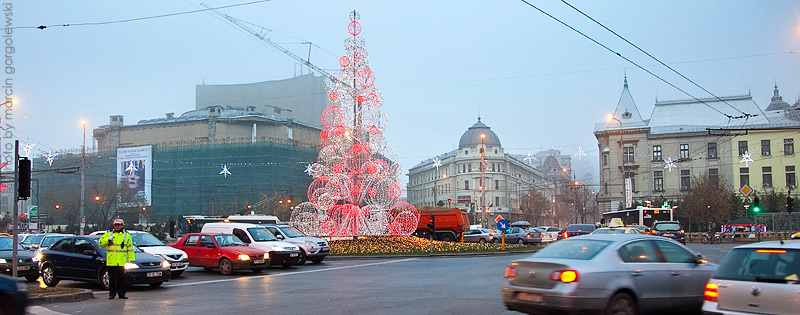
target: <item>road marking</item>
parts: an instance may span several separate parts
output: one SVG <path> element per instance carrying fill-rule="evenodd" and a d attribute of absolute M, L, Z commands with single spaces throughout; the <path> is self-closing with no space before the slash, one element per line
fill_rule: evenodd
<path fill-rule="evenodd" d="M 64 313 L 53 311 L 41 306 L 28 306 L 26 314 L 37 315 L 69 315 L 66 313 Z"/>
<path fill-rule="evenodd" d="M 258 276 L 244 277 L 240 277 L 227 279 L 211 280 L 194 282 L 182 283 L 173 285 L 167 284 L 163 285 L 163 287 L 176 287 L 207 284 L 255 279 L 259 279 L 267 277 L 272 277 L 319 272 L 330 271 L 353 268 L 395 263 L 416 260 L 420 258 L 408 258 L 406 259 L 395 260 L 380 262 L 363 264 L 359 265 L 328 268 L 323 269 L 299 271 L 276 274 L 271 274 Z"/>

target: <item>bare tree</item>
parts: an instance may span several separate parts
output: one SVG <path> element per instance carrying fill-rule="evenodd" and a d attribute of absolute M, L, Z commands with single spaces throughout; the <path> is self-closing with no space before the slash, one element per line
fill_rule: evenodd
<path fill-rule="evenodd" d="M 700 174 L 702 175 L 692 178 L 691 189 L 683 195 L 680 211 L 680 215 L 688 220 L 689 228 L 693 222 L 695 223 L 702 223 L 713 222 L 720 223 L 729 219 L 730 215 L 731 203 L 730 196 L 732 192 L 716 183 L 710 180 L 706 174 Z"/>
<path fill-rule="evenodd" d="M 549 201 L 539 192 L 530 192 L 521 198 L 520 203 L 520 210 L 522 213 L 523 220 L 529 221 L 534 226 L 543 225 L 544 218 L 549 214 L 551 206 Z"/>

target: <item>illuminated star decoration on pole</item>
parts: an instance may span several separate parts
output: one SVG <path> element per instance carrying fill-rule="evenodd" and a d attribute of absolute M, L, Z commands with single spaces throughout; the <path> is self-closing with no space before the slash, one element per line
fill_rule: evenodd
<path fill-rule="evenodd" d="M 129 173 L 128 174 L 132 175 L 136 172 L 138 171 L 138 165 L 133 161 L 128 161 L 126 166 L 125 171 Z"/>
<path fill-rule="evenodd" d="M 666 164 L 664 168 L 669 170 L 669 172 L 673 172 L 671 171 L 676 167 L 675 162 L 672 157 L 668 157 L 668 158 L 663 160 Z"/>
<path fill-rule="evenodd" d="M 533 163 L 531 162 L 536 159 L 532 154 L 530 150 L 529 150 L 526 157 L 523 159 L 526 161 L 528 161 L 529 165 Z"/>
<path fill-rule="evenodd" d="M 28 143 L 27 144 L 23 144 L 23 150 L 25 151 L 25 155 L 28 156 L 30 156 L 30 152 L 32 148 L 37 144 L 35 143 L 32 144 Z"/>
<path fill-rule="evenodd" d="M 749 164 L 755 161 L 751 158 L 752 152 L 745 151 L 745 153 L 740 155 L 741 158 L 742 156 L 742 161 L 741 159 L 740 163 L 746 163 L 747 168 L 748 167 L 751 165 Z"/>
<path fill-rule="evenodd" d="M 55 160 L 58 160 L 56 156 L 59 154 L 57 153 L 52 153 L 52 151 L 48 151 L 50 152 L 42 155 L 46 158 L 46 161 L 43 163 L 47 163 L 50 166 L 52 166 L 52 162 Z"/>
<path fill-rule="evenodd" d="M 230 173 L 228 166 L 225 164 L 223 165 L 221 165 L 221 169 L 222 169 L 220 173 L 219 174 L 223 175 L 226 179 L 227 177 L 227 175 L 231 175 L 231 171 Z"/>
<path fill-rule="evenodd" d="M 313 169 L 311 164 L 308 164 L 306 167 L 304 172 L 308 174 L 310 177 L 313 171 Z"/>
<path fill-rule="evenodd" d="M 442 167 L 441 161 L 438 156 L 437 156 L 433 159 L 434 165 L 437 169 L 437 170 L 441 167 Z"/>
<path fill-rule="evenodd" d="M 574 156 L 577 156 L 579 159 L 580 161 L 582 156 L 587 156 L 587 154 L 582 151 L 582 148 L 579 144 L 578 151 Z"/>

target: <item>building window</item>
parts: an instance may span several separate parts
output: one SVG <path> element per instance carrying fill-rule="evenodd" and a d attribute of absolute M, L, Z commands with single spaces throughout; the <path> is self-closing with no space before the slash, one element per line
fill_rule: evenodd
<path fill-rule="evenodd" d="M 495 180 L 494 182 L 495 186 L 494 190 L 495 188 L 495 190 L 499 190 L 499 180 Z"/>
<path fill-rule="evenodd" d="M 772 187 L 773 185 L 772 179 L 772 175 L 771 173 L 772 171 L 770 166 L 766 166 L 762 167 L 762 186 L 766 188 L 768 187 Z"/>
<path fill-rule="evenodd" d="M 470 189 L 469 186 L 469 181 L 465 181 L 464 189 L 468 190 Z"/>
<path fill-rule="evenodd" d="M 471 166 L 471 163 L 469 163 L 468 165 L 468 169 L 471 173 L 473 170 Z"/>
<path fill-rule="evenodd" d="M 749 185 L 749 168 L 745 167 L 746 168 L 740 168 L 740 185 L 745 185 L 745 184 Z"/>
<path fill-rule="evenodd" d="M 495 201 L 494 206 L 499 207 L 499 197 L 495 197 Z"/>
<path fill-rule="evenodd" d="M 680 156 L 679 157 L 680 160 L 686 160 L 690 158 L 689 155 L 689 144 L 680 144 L 679 149 Z"/>
<path fill-rule="evenodd" d="M 738 148 L 739 156 L 744 155 L 748 150 L 748 145 L 747 141 L 739 141 L 738 144 Z"/>
<path fill-rule="evenodd" d="M 604 193 L 607 194 L 608 194 L 608 183 L 604 183 Z"/>
<path fill-rule="evenodd" d="M 791 139 L 784 139 L 784 154 L 787 155 L 793 155 L 794 153 L 793 139 L 789 138 Z"/>
<path fill-rule="evenodd" d="M 663 171 L 654 171 L 654 191 L 664 191 L 663 186 Z"/>
<path fill-rule="evenodd" d="M 690 171 L 688 170 L 681 170 L 681 190 L 686 190 L 690 189 L 691 178 Z"/>
<path fill-rule="evenodd" d="M 713 183 L 717 185 L 719 185 L 719 170 L 715 168 L 713 169 L 709 169 L 709 180 Z"/>
<path fill-rule="evenodd" d="M 634 158 L 635 156 L 634 151 L 634 147 L 624 147 L 623 150 L 623 161 L 626 162 L 635 162 Z"/>
<path fill-rule="evenodd" d="M 786 187 L 792 188 L 796 187 L 795 166 L 785 166 L 786 176 Z"/>
<path fill-rule="evenodd" d="M 631 184 L 631 191 L 635 192 L 636 191 L 635 178 L 635 173 L 633 172 L 626 172 L 625 174 L 626 178 L 630 178 Z"/>
<path fill-rule="evenodd" d="M 608 154 L 604 153 L 603 156 L 603 165 L 608 165 Z"/>
<path fill-rule="evenodd" d="M 717 143 L 715 142 L 711 143 L 708 143 L 708 158 L 710 159 L 714 159 L 718 158 L 717 153 Z"/>
<path fill-rule="evenodd" d="M 492 163 L 491 166 L 491 171 L 494 172 L 496 171 L 496 163 Z"/>
<path fill-rule="evenodd" d="M 767 156 L 771 155 L 770 144 L 770 140 L 761 140 L 761 155 L 763 156 Z"/>
<path fill-rule="evenodd" d="M 661 145 L 656 145 L 654 146 L 653 147 L 653 161 L 661 161 L 662 159 L 662 150 Z"/>

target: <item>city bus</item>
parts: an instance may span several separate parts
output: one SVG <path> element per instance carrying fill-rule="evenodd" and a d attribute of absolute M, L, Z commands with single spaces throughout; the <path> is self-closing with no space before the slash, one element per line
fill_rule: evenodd
<path fill-rule="evenodd" d="M 620 218 L 626 226 L 633 225 L 643 225 L 648 227 L 652 226 L 653 222 L 657 220 L 660 221 L 673 221 L 674 209 L 667 207 L 658 208 L 638 206 L 637 208 L 602 213 L 603 218 L 603 222 L 609 222 L 614 218 Z"/>

